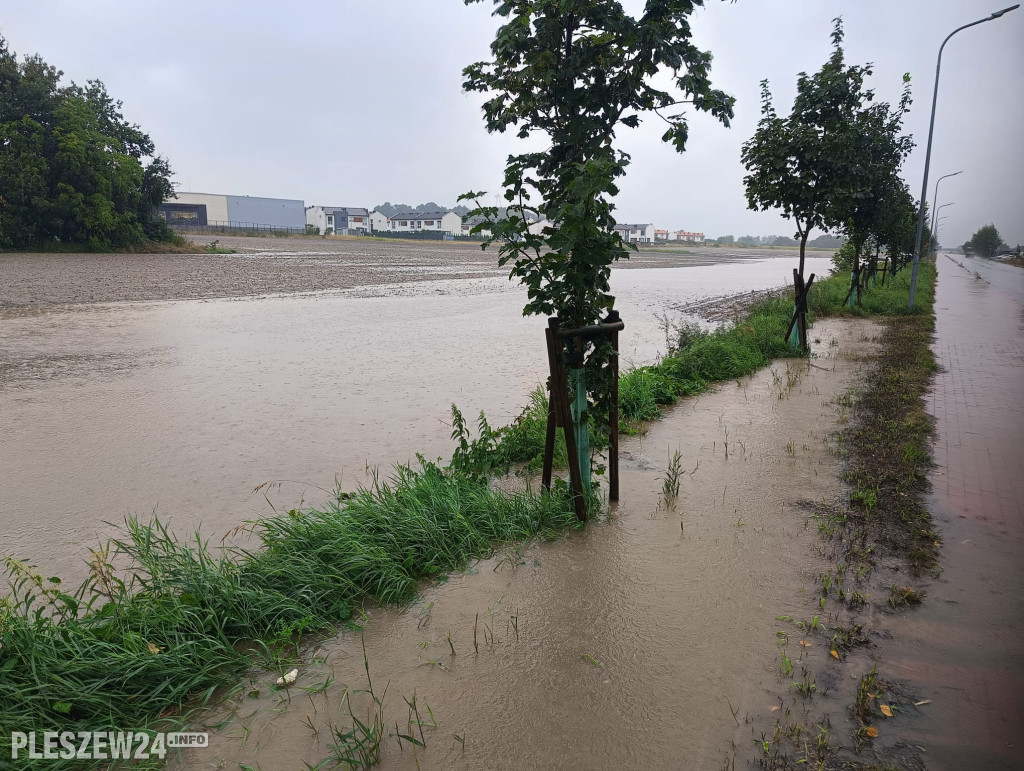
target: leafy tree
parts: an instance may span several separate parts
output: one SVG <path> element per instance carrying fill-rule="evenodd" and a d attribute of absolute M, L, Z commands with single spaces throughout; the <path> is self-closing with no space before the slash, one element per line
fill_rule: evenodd
<path fill-rule="evenodd" d="M 614 228 L 612 199 L 618 191 L 616 180 L 624 174 L 630 157 L 614 146 L 618 130 L 638 127 L 642 115 L 653 112 L 668 125 L 661 139 L 683 152 L 689 134 L 686 116 L 669 110 L 685 102 L 729 125 L 735 99 L 711 87 L 709 75 L 711 55 L 692 44 L 689 17 L 704 0 L 648 0 L 640 17 L 628 15 L 617 0 L 495 0 L 495 15 L 505 18 L 491 46 L 492 59 L 464 68 L 464 89 L 488 95 L 482 109 L 489 132 L 515 131 L 520 139 L 542 134 L 549 143 L 546 149 L 510 156 L 504 173 L 504 201 L 515 216 L 500 219 L 498 207 L 480 205 L 483 193 L 470 193 L 460 198 L 478 202 L 477 212 L 487 218 L 473 230 L 493 233 L 483 247 L 500 240 L 499 265 L 510 265 L 510 276 L 526 285 L 528 300 L 523 314 L 558 315 L 564 327 L 581 327 L 597 322 L 615 303 L 609 292 L 610 267 L 617 260 L 628 256 L 628 248 Z M 586 351 L 587 384 L 596 404 L 594 417 L 601 431 L 607 429 L 608 345 Z M 528 230 L 529 214 L 542 216 L 554 224 L 535 234 Z"/>
<path fill-rule="evenodd" d="M 788 237 L 782 236 L 776 236 L 773 240 L 771 245 L 778 246 L 783 246 L 787 247 L 792 246 L 797 246 L 798 242 L 794 239 Z"/>
<path fill-rule="evenodd" d="M 970 246 L 970 251 L 977 253 L 985 257 L 994 258 L 1002 243 L 1002 238 L 993 224 L 989 224 L 976 231 L 969 242 Z"/>
<path fill-rule="evenodd" d="M 735 239 L 733 235 L 724 235 L 716 239 L 715 238 L 716 243 L 724 245 L 736 243 Z"/>
<path fill-rule="evenodd" d="M 907 193 L 905 183 L 897 174 L 913 146 L 912 138 L 900 134 L 903 117 L 909 110 L 911 100 L 909 75 L 904 75 L 904 90 L 900 101 L 894 109 L 886 102 L 878 102 L 855 113 L 853 121 L 854 127 L 844 160 L 849 170 L 846 176 L 848 185 L 844 228 L 853 254 L 853 270 L 859 279 L 862 253 L 869 240 L 874 252 L 869 261 L 869 269 L 863 276 L 874 275 L 880 250 L 893 237 L 899 237 L 899 232 L 891 232 L 893 215 L 902 216 Z M 858 303 L 863 281 L 856 285 Z"/>
<path fill-rule="evenodd" d="M 846 66 L 842 44 L 844 35 L 841 19 L 834 20 L 832 37 L 833 51 L 827 62 L 812 76 L 800 72 L 797 81 L 797 93 L 790 116 L 784 118 L 777 115 L 767 79 L 762 82 L 762 115 L 754 136 L 742 146 L 742 159 L 749 174 L 744 179 L 749 208 L 757 210 L 777 208 L 795 224 L 800 245 L 799 276 L 803 281 L 807 239 L 814 229 L 843 227 L 855 192 L 851 174 L 855 171 L 848 157 L 848 148 L 857 143 L 855 117 L 870 94 L 863 91 L 863 83 L 872 70 L 870 66 Z M 806 345 L 806 315 L 798 308 L 798 326 L 801 345 Z"/>
<path fill-rule="evenodd" d="M 844 239 L 840 237 L 829 234 L 823 234 L 808 242 L 810 246 L 829 248 L 838 248 L 842 246 Z"/>
<path fill-rule="evenodd" d="M 880 214 L 874 225 L 874 237 L 878 243 L 886 248 L 891 271 L 894 276 L 898 269 L 909 260 L 913 252 L 915 238 L 918 207 L 915 200 L 904 182 L 897 178 L 884 192 Z M 926 223 L 925 228 L 925 242 L 929 243 L 932 236 Z M 852 269 L 852 262 L 848 269 Z"/>
<path fill-rule="evenodd" d="M 738 239 L 737 243 L 741 245 L 748 246 L 757 246 L 761 244 L 760 238 L 756 236 L 749 236 L 743 236 Z"/>
<path fill-rule="evenodd" d="M 32 247 L 55 241 L 95 249 L 121 247 L 152 239 L 167 239 L 171 232 L 156 215 L 156 207 L 173 194 L 169 178 L 171 173 L 167 160 L 155 155 L 152 141 L 138 126 L 127 123 L 121 112 L 121 102 L 113 100 L 100 81 L 89 81 L 84 88 L 76 85 L 60 86 L 62 72 L 44 62 L 39 56 L 25 57 L 21 63 L 0 36 L 0 243 L 0 247 Z"/>

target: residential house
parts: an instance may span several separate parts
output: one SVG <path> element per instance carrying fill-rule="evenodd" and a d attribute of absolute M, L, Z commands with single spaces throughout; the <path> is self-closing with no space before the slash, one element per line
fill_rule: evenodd
<path fill-rule="evenodd" d="M 644 224 L 616 224 L 614 230 L 619 233 L 624 241 L 634 243 L 653 243 L 655 236 L 655 230 L 653 224 L 648 223 Z"/>
<path fill-rule="evenodd" d="M 659 241 L 663 242 L 669 240 L 669 231 L 666 229 L 656 229 L 654 232 L 654 237 L 655 241 Z"/>
<path fill-rule="evenodd" d="M 491 233 L 490 229 L 485 229 L 476 233 L 472 233 L 473 228 L 479 224 L 483 223 L 486 219 L 481 215 L 473 215 L 462 220 L 461 227 L 461 235 L 466 236 L 474 235 L 480 237 L 489 237 Z"/>
<path fill-rule="evenodd" d="M 704 233 L 697 232 L 681 231 L 675 231 L 670 235 L 670 240 L 674 240 L 691 243 L 703 243 L 705 239 Z"/>
<path fill-rule="evenodd" d="M 356 207 L 340 207 L 312 206 L 306 208 L 306 224 L 316 226 L 323 235 L 329 231 L 334 234 L 355 235 L 364 235 L 370 233 L 370 214 L 367 209 Z"/>
<path fill-rule="evenodd" d="M 438 231 L 448 233 L 452 235 L 459 235 L 463 234 L 462 220 L 460 216 L 451 211 L 442 211 L 424 212 L 406 211 L 397 213 L 388 219 L 388 231 L 392 233 L 409 233 L 429 231 Z"/>
<path fill-rule="evenodd" d="M 389 230 L 388 229 L 388 223 L 389 219 L 386 215 L 379 211 L 374 211 L 369 215 L 370 223 L 370 230 L 375 233 Z"/>

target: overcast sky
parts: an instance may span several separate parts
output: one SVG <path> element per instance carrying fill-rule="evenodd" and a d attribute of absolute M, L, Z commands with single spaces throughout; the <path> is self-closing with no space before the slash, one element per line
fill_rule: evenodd
<path fill-rule="evenodd" d="M 498 21 L 491 16 L 491 1 L 467 7 L 459 0 L 346 0 L 318 3 L 104 0 L 5 0 L 0 32 L 18 54 L 38 53 L 77 82 L 99 77 L 124 104 L 125 115 L 152 135 L 159 152 L 169 158 L 182 190 L 304 199 L 307 204 L 370 206 L 386 201 L 414 204 L 431 200 L 450 205 L 467 189 L 497 190 L 506 156 L 523 148 L 512 136 L 487 135 L 479 109 L 481 96 L 461 93 L 461 68 L 486 56 Z M 876 64 L 871 85 L 882 99 L 897 100 L 904 71 L 912 73 L 915 102 L 905 126 L 919 144 L 903 171 L 915 196 L 919 196 L 937 49 L 947 33 L 1008 4 L 1007 0 L 711 0 L 693 19 L 697 44 L 713 51 L 713 84 L 737 97 L 736 117 L 730 130 L 704 116 L 693 116 L 688 151 L 681 156 L 659 141 L 660 129 L 653 121 L 621 133 L 621 146 L 634 158 L 617 200 L 619 221 L 654 222 L 658 228 L 700 230 L 709 236 L 791 234 L 795 228 L 775 213 L 748 212 L 743 193 L 740 145 L 753 133 L 759 116 L 759 80 L 769 78 L 781 113 L 791 107 L 797 73 L 817 70 L 828 56 L 831 18 L 845 17 L 847 62 Z M 943 210 L 942 241 L 961 244 L 980 226 L 993 221 L 1008 243 L 1024 243 L 1024 8 L 960 33 L 945 48 L 928 198 L 939 175 L 964 170 L 941 184 L 940 203 L 956 202 Z M 642 0 L 625 0 L 626 9 L 642 9 Z"/>

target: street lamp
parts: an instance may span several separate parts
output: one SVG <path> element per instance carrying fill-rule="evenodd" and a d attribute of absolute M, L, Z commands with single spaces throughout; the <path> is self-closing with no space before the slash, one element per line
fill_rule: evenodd
<path fill-rule="evenodd" d="M 938 199 L 937 195 L 939 184 L 943 179 L 961 174 L 963 171 L 958 171 L 953 173 L 942 176 L 936 181 L 935 190 L 932 203 L 933 209 L 937 205 Z M 936 218 L 937 210 L 934 209 L 931 227 L 932 239 L 933 242 L 937 242 L 934 236 L 936 225 Z"/>
<path fill-rule="evenodd" d="M 946 218 L 946 216 L 940 217 L 937 216 L 940 210 L 949 206 L 954 205 L 955 201 L 950 203 L 944 204 L 936 209 L 931 232 L 932 245 L 931 246 L 931 251 L 936 251 L 938 243 L 937 230 L 939 221 Z"/>
<path fill-rule="evenodd" d="M 1005 14 L 1018 8 L 1019 4 L 1012 6 L 993 13 L 989 16 L 957 28 L 947 36 L 940 47 L 938 55 L 932 107 L 924 170 L 924 174 L 918 219 L 908 304 L 908 309 L 912 309 L 915 301 L 916 285 L 925 213 L 926 196 L 936 108 L 942 52 L 946 44 L 956 33 L 973 26 L 999 18 Z"/>

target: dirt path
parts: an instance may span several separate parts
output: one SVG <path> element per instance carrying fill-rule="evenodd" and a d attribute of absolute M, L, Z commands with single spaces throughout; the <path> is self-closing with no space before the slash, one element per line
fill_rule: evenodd
<path fill-rule="evenodd" d="M 383 747 L 382 768 L 719 768 L 733 740 L 748 744 L 746 714 L 767 711 L 776 692 L 789 686 L 774 666 L 778 614 L 803 615 L 819 565 L 812 549 L 818 538 L 799 502 L 837 496 L 839 463 L 829 443 L 837 418 L 833 403 L 858 376 L 863 355 L 873 348 L 874 324 L 862 321 L 821 321 L 814 329 L 816 358 L 784 362 L 699 398 L 684 400 L 644 435 L 624 441 L 622 501 L 607 520 L 555 544 L 533 544 L 507 551 L 442 584 L 429 586 L 410 609 L 368 609 L 364 641 L 376 695 L 384 697 L 385 721 L 390 729 L 414 730 L 405 699 L 416 699 L 426 748 L 417 750 L 390 737 Z M 359 634 L 348 630 L 307 652 L 296 686 L 286 694 L 267 687 L 276 675 L 260 674 L 231 693 L 223 711 L 209 717 L 212 726 L 231 714 L 231 722 L 212 733 L 211 749 L 193 751 L 170 768 L 236 767 L 291 768 L 325 759 L 333 742 L 331 727 L 352 725 L 341 699 L 348 687 L 359 718 L 366 718 L 367 685 Z M 680 449 L 683 469 L 679 500 L 667 506 L 660 494 L 669 453 Z M 789 651 L 797 662 L 828 657 L 820 647 Z"/>
<path fill-rule="evenodd" d="M 974 275 L 973 263 L 957 256 L 965 268 L 940 255 L 936 306 L 937 328 L 934 348 L 942 371 L 936 376 L 930 409 L 937 422 L 931 507 L 943 539 L 941 578 L 931 585 L 925 604 L 902 621 L 898 644 L 882 648 L 888 672 L 908 681 L 931 704 L 922 709 L 924 717 L 905 728 L 905 741 L 926 747 L 928 769 L 1024 769 L 1024 467 L 1024 302 L 1024 272 L 1003 276 L 1018 283 L 1000 287 Z"/>

